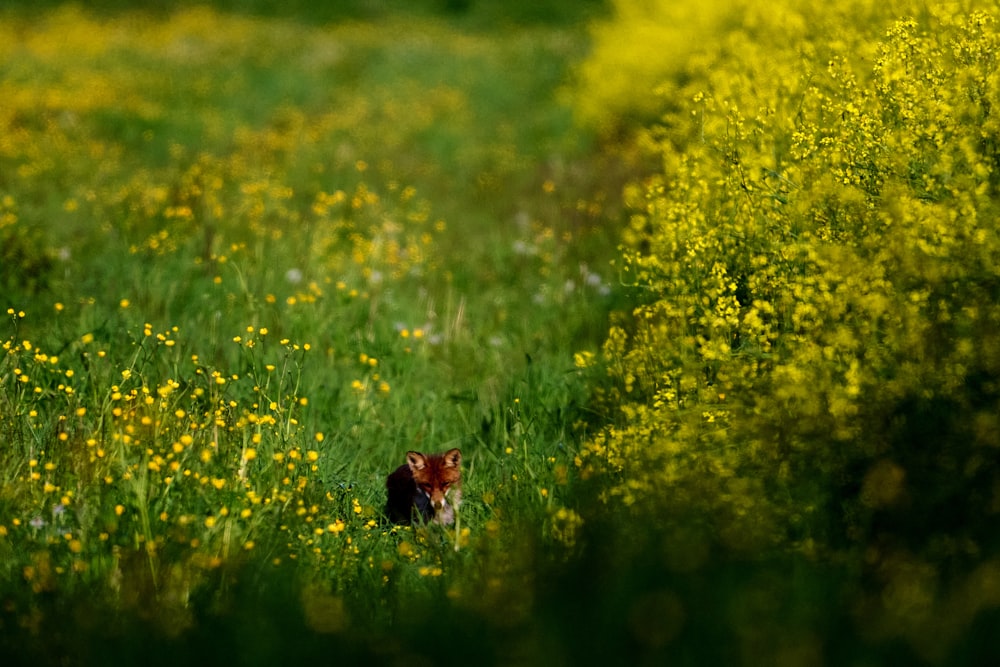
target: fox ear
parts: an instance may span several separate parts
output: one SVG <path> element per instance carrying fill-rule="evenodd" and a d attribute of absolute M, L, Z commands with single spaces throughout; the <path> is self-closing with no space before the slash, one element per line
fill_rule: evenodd
<path fill-rule="evenodd" d="M 444 459 L 446 466 L 453 467 L 459 467 L 461 462 L 461 452 L 457 447 L 448 451 L 444 455 Z"/>
<path fill-rule="evenodd" d="M 411 471 L 422 470 L 426 465 L 426 459 L 424 455 L 418 452 L 413 451 L 409 451 L 405 457 Z"/>

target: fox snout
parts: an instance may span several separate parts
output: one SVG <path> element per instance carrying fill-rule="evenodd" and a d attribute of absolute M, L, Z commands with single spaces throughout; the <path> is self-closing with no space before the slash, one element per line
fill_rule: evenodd
<path fill-rule="evenodd" d="M 460 490 L 456 488 L 448 489 L 447 496 L 443 492 L 440 497 L 434 497 L 430 498 L 431 507 L 435 510 L 436 513 L 440 513 L 449 507 L 457 507 L 460 496 Z"/>
<path fill-rule="evenodd" d="M 448 504 L 445 494 L 447 489 L 439 487 L 437 488 L 427 488 L 419 483 L 417 483 L 417 488 L 420 493 L 426 497 L 430 504 L 435 510 L 439 510 Z"/>

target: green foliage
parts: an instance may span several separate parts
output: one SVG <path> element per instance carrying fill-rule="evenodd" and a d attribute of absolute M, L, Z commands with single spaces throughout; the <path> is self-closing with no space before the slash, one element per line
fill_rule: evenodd
<path fill-rule="evenodd" d="M 49 245 L 40 230 L 23 224 L 18 224 L 19 214 L 15 199 L 9 195 L 4 195 L 0 200 L 0 289 L 8 290 L 23 289 L 30 291 L 43 287 L 48 281 L 53 262 L 49 254 Z"/>
<path fill-rule="evenodd" d="M 695 48 L 672 81 L 662 121 L 645 139 L 662 157 L 662 171 L 629 191 L 633 211 L 621 271 L 643 303 L 611 329 L 595 368 L 607 371 L 596 401 L 613 423 L 594 436 L 579 458 L 584 476 L 598 477 L 605 503 L 650 509 L 669 524 L 692 515 L 709 525 L 714 542 L 732 554 L 790 553 L 865 578 L 866 586 L 843 588 L 861 632 L 870 641 L 904 640 L 921 659 L 943 660 L 1000 601 L 995 584 L 1000 548 L 996 535 L 1000 396 L 1000 297 L 998 214 L 998 28 L 990 12 L 903 3 L 849 3 L 827 14 L 827 4 L 791 2 L 745 11 L 743 27 L 715 31 L 716 38 Z M 869 26 L 861 16 L 900 16 Z"/>

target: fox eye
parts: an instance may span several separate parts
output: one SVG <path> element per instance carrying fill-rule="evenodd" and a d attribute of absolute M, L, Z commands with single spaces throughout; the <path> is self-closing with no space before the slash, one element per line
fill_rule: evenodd
<path fill-rule="evenodd" d="M 443 482 L 441 486 L 443 487 L 441 488 L 445 490 L 448 489 L 451 485 L 451 483 L 449 482 Z"/>

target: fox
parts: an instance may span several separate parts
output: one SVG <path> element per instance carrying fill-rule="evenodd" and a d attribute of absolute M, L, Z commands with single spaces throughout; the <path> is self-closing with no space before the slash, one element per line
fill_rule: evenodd
<path fill-rule="evenodd" d="M 455 513 L 461 502 L 461 465 L 462 455 L 460 449 L 454 448 L 440 454 L 425 455 L 414 451 L 406 452 L 406 462 L 389 475 L 386 481 L 387 495 L 386 514 L 393 523 L 413 523 L 418 522 L 450 525 L 455 522 Z"/>

